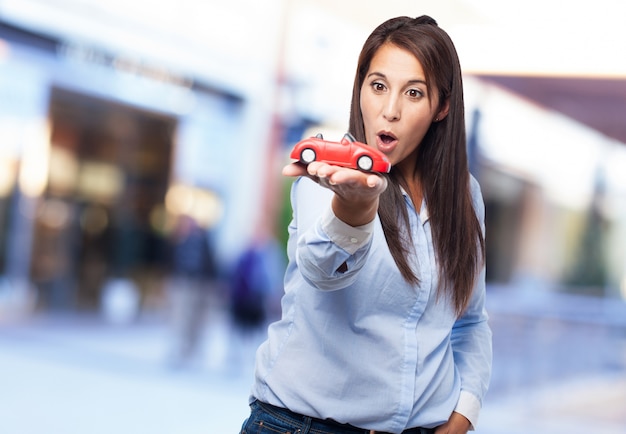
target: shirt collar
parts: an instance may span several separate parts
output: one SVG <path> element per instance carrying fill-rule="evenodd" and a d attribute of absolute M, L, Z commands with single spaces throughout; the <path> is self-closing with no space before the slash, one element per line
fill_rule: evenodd
<path fill-rule="evenodd" d="M 425 199 L 422 199 L 422 203 L 420 205 L 420 209 L 418 213 L 421 220 L 424 225 L 429 219 L 429 213 L 427 205 Z M 412 201 L 410 197 L 406 191 L 401 185 L 400 187 L 401 191 L 407 202 L 408 203 L 414 205 L 412 206 L 416 209 L 415 204 L 412 204 Z"/>

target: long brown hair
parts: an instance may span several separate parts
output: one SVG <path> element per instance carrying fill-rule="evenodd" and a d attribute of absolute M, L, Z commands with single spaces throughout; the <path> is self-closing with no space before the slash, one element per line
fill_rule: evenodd
<path fill-rule="evenodd" d="M 360 103 L 361 88 L 375 53 L 386 42 L 413 53 L 425 71 L 428 89 L 438 89 L 439 110 L 448 101 L 449 113 L 443 120 L 433 123 L 418 148 L 415 174 L 420 181 L 428 207 L 433 234 L 434 246 L 440 270 L 440 285 L 437 293 L 449 295 L 458 316 L 467 308 L 477 276 L 484 262 L 485 244 L 483 233 L 472 203 L 467 156 L 461 69 L 455 47 L 448 35 L 437 24 L 435 20 L 425 15 L 417 18 L 401 17 L 390 19 L 375 29 L 365 42 L 359 57 L 352 95 L 349 130 L 360 141 L 365 142 L 365 132 Z M 409 257 L 414 251 L 410 234 L 408 214 L 400 185 L 406 182 L 393 167 L 389 176 L 389 187 L 381 196 L 378 212 L 390 251 L 403 277 L 409 282 L 417 284 L 419 280 L 416 273 L 410 266 Z"/>

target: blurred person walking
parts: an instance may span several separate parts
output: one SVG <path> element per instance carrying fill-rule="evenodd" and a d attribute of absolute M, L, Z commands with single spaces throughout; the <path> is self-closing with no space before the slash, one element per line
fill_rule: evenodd
<path fill-rule="evenodd" d="M 356 139 L 385 153 L 393 165 L 388 175 L 363 172 L 318 162 L 290 164 L 283 169 L 283 175 L 296 177 L 291 194 L 293 217 L 289 226 L 288 257 L 281 319 L 268 326 L 268 338 L 257 351 L 255 378 L 250 397 L 251 414 L 242 427 L 241 434 L 310 433 L 465 433 L 475 426 L 491 375 L 492 341 L 485 305 L 484 206 L 479 186 L 468 170 L 461 69 L 453 42 L 431 17 L 423 16 L 417 18 L 399 17 L 383 22 L 367 39 L 359 57 L 353 91 L 349 131 Z"/>
<path fill-rule="evenodd" d="M 233 365 L 241 365 L 252 354 L 264 335 L 267 322 L 279 318 L 279 309 L 280 297 L 283 292 L 283 277 L 286 265 L 280 246 L 273 237 L 258 235 L 243 251 L 236 262 L 230 281 L 230 313 L 233 333 L 231 343 Z"/>
<path fill-rule="evenodd" d="M 169 362 L 172 367 L 179 368 L 194 361 L 200 356 L 203 333 L 206 323 L 206 317 L 209 310 L 216 277 L 216 267 L 214 251 L 209 239 L 208 232 L 197 224 L 192 217 L 185 215 L 179 215 L 170 241 L 171 267 L 171 272 L 169 284 L 167 289 L 170 302 L 171 344 Z"/>

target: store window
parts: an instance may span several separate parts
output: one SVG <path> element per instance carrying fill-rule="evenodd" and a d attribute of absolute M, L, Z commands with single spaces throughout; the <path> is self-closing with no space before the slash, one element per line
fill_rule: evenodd
<path fill-rule="evenodd" d="M 175 131 L 177 124 L 176 118 L 55 87 L 51 92 L 49 113 L 51 133 L 50 160 L 47 187 L 38 207 L 31 272 L 33 281 L 39 290 L 41 303 L 46 307 L 90 309 L 98 306 L 101 291 L 107 280 L 118 278 L 132 279 L 143 292 L 153 290 L 166 261 L 164 240 L 150 224 L 151 215 L 164 203 L 169 181 Z"/>

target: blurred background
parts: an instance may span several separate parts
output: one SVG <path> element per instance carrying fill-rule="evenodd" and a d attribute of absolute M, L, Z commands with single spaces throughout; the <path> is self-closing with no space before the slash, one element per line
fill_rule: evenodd
<path fill-rule="evenodd" d="M 597 0 L 592 3 L 529 0 L 518 6 L 492 0 L 399 0 L 373 1 L 283 0 L 179 1 L 0 0 L 0 431 L 4 434 L 142 433 L 163 434 L 236 433 L 247 415 L 255 347 L 264 339 L 265 325 L 279 314 L 287 220 L 289 182 L 279 175 L 291 146 L 303 136 L 318 132 L 338 140 L 346 131 L 353 74 L 360 47 L 374 26 L 393 16 L 431 14 L 455 41 L 464 72 L 468 148 L 472 172 L 481 184 L 486 205 L 488 304 L 494 336 L 494 373 L 477 434 L 626 432 L 626 56 L 625 6 L 618 0 Z"/>

